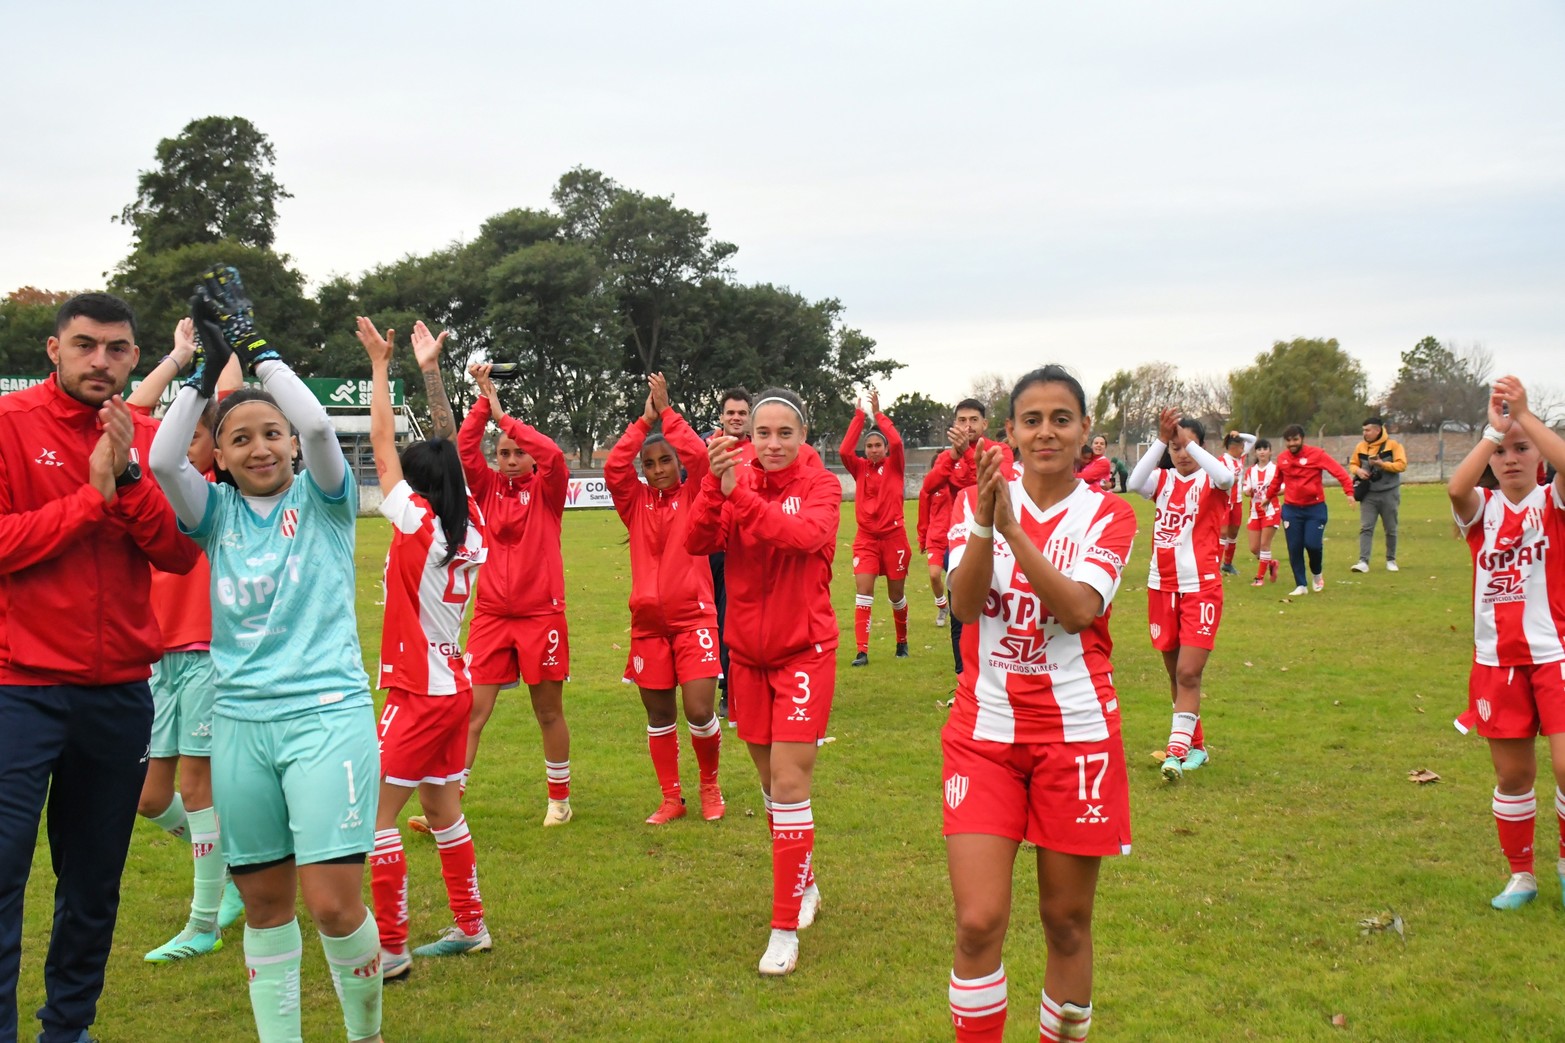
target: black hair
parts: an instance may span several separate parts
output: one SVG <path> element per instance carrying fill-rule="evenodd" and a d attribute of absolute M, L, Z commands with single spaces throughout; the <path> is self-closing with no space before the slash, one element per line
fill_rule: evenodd
<path fill-rule="evenodd" d="M 956 404 L 953 411 L 953 415 L 958 412 L 969 409 L 978 411 L 981 416 L 987 418 L 987 408 L 984 403 L 975 398 L 966 398 Z"/>
<path fill-rule="evenodd" d="M 1014 419 L 1016 402 L 1023 392 L 1035 384 L 1046 383 L 1056 383 L 1065 385 L 1075 399 L 1084 418 L 1088 415 L 1085 393 L 1080 383 L 1065 367 L 1055 364 L 1048 364 L 1024 375 L 1014 386 L 1010 395 L 1010 413 Z"/>
<path fill-rule="evenodd" d="M 215 409 L 208 407 L 212 421 L 209 430 L 216 446 L 221 425 L 232 410 L 241 405 L 252 402 L 263 402 L 276 408 L 288 424 L 291 436 L 297 437 L 296 430 L 272 395 L 259 387 L 245 386 L 235 391 L 216 405 Z M 237 487 L 237 483 L 229 472 L 223 468 L 214 460 L 214 473 L 219 482 Z M 300 462 L 296 457 L 293 470 L 296 475 L 299 471 Z"/>
<path fill-rule="evenodd" d="M 76 294 L 61 305 L 56 314 L 55 335 L 59 335 L 75 317 L 85 317 L 104 324 L 127 323 L 131 328 L 133 344 L 137 338 L 137 326 L 133 311 L 127 303 L 118 297 L 102 292 Z"/>
<path fill-rule="evenodd" d="M 1229 446 L 1238 445 L 1243 446 L 1244 440 L 1237 431 L 1231 431 L 1226 434 L 1224 442 L 1225 448 Z"/>
<path fill-rule="evenodd" d="M 1305 434 L 1305 430 L 1301 424 L 1291 424 L 1286 427 L 1283 432 L 1283 436 L 1285 440 L 1296 436 L 1302 438 Z"/>
<path fill-rule="evenodd" d="M 869 431 L 864 435 L 864 439 L 866 446 L 870 438 L 879 438 L 889 446 L 889 438 L 877 427 L 871 427 Z"/>
<path fill-rule="evenodd" d="M 747 389 L 742 386 L 734 386 L 724 391 L 720 398 L 720 407 L 729 401 L 738 400 L 743 401 L 749 406 L 752 402 L 752 398 Z"/>
<path fill-rule="evenodd" d="M 764 390 L 757 395 L 752 403 L 752 408 L 767 399 L 779 399 L 789 404 L 798 414 L 803 424 L 807 429 L 809 421 L 803 401 L 799 395 L 793 391 L 778 387 L 772 387 Z"/>
<path fill-rule="evenodd" d="M 1257 438 L 1252 447 L 1255 450 L 1270 450 L 1272 446 L 1269 440 L 1264 438 Z"/>
<path fill-rule="evenodd" d="M 1198 419 L 1183 416 L 1177 423 L 1177 427 L 1191 432 L 1194 437 L 1194 441 L 1204 445 L 1206 434 L 1204 426 Z M 1172 452 L 1172 445 L 1165 451 L 1159 464 L 1160 468 L 1169 468 L 1173 467 Z"/>
<path fill-rule="evenodd" d="M 400 458 L 404 478 L 412 489 L 426 500 L 437 515 L 446 542 L 446 555 L 439 563 L 442 568 L 450 563 L 466 543 L 469 522 L 468 493 L 457 448 L 451 440 L 438 436 L 410 443 L 402 452 Z"/>
<path fill-rule="evenodd" d="M 1366 418 L 1361 426 L 1374 425 L 1381 428 L 1384 433 L 1385 423 L 1383 417 L 1377 415 Z"/>

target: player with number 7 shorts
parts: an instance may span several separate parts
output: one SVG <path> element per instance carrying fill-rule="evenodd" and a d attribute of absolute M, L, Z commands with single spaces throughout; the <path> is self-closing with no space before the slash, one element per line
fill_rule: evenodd
<path fill-rule="evenodd" d="M 242 356 L 262 387 L 239 390 L 219 405 L 214 422 L 214 463 L 227 482 L 210 483 L 190 464 L 186 451 L 212 388 L 186 386 L 177 395 L 151 447 L 150 463 L 183 528 L 208 554 L 212 580 L 212 658 L 218 683 L 213 722 L 212 789 L 221 829 L 220 845 L 245 904 L 244 946 L 252 1011 L 260 1040 L 299 1040 L 302 939 L 294 905 L 300 892 L 319 932 L 349 1041 L 380 1041 L 382 988 L 378 928 L 362 899 L 364 863 L 373 846 L 379 769 L 373 704 L 363 667 L 356 623 L 355 544 L 358 490 L 326 410 L 254 325 L 251 308 L 233 268 L 209 271 L 192 302 L 193 318 L 208 353 L 207 366 L 221 370 L 231 349 Z M 299 452 L 306 466 L 296 477 L 292 461 Z"/>
<path fill-rule="evenodd" d="M 868 418 L 860 403 L 840 445 L 840 459 L 855 482 L 855 515 L 858 529 L 853 543 L 856 653 L 853 666 L 866 666 L 876 577 L 884 575 L 894 616 L 897 658 L 908 658 L 908 608 L 904 590 L 912 555 L 905 524 L 905 461 L 903 441 L 889 417 L 880 411 L 878 393 L 872 391 L 870 408 L 876 424 L 865 438 L 862 456 L 858 444 Z"/>
<path fill-rule="evenodd" d="M 759 395 L 752 414 L 753 459 L 744 463 L 733 438 L 715 437 L 708 446 L 709 469 L 694 504 L 685 548 L 693 555 L 726 552 L 727 637 L 731 652 L 729 698 L 738 715 L 737 734 L 747 744 L 760 776 L 772 837 L 772 932 L 758 969 L 763 976 L 791 974 L 798 962 L 798 930 L 811 925 L 820 907 L 820 892 L 814 881 L 814 825 L 810 789 L 819 740 L 824 739 L 834 690 L 838 628 L 831 600 L 832 565 L 840 519 L 841 486 L 834 474 L 800 460 L 808 429 L 804 406 L 795 392 L 774 388 Z"/>

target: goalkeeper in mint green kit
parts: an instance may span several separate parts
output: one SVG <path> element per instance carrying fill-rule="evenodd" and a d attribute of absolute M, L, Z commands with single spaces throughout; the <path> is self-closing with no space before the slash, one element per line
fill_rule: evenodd
<path fill-rule="evenodd" d="M 261 1043 L 292 1043 L 301 1039 L 299 972 L 303 946 L 294 906 L 299 893 L 319 931 L 350 1041 L 380 1041 L 381 1016 L 380 946 L 377 927 L 362 898 L 364 863 L 373 846 L 379 769 L 374 712 L 356 631 L 354 561 L 357 490 L 325 410 L 254 326 L 251 307 L 234 268 L 207 272 L 192 301 L 192 316 L 207 353 L 203 370 L 192 375 L 169 409 L 152 447 L 150 464 L 186 532 L 208 553 L 212 578 L 212 659 L 219 679 L 213 721 L 212 789 L 221 827 L 221 848 L 246 906 L 245 952 L 252 1009 Z M 209 483 L 189 464 L 185 450 L 227 357 L 238 352 L 265 389 L 241 389 L 220 404 L 213 427 L 219 483 Z M 293 459 L 302 453 L 304 469 L 295 476 Z"/>

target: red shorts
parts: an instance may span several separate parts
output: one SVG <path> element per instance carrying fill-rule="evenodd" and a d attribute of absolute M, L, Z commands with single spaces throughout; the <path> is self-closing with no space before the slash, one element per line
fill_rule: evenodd
<path fill-rule="evenodd" d="M 650 690 L 671 690 L 679 684 L 698 679 L 719 677 L 721 671 L 717 642 L 716 624 L 709 628 L 703 627 L 676 633 L 670 636 L 633 636 L 624 675 L 625 680 Z"/>
<path fill-rule="evenodd" d="M 464 772 L 469 719 L 473 702 L 470 688 L 448 696 L 418 695 L 396 688 L 390 688 L 379 722 L 380 765 L 383 779 L 391 784 L 412 788 L 424 783 L 441 785 L 461 779 Z"/>
<path fill-rule="evenodd" d="M 1229 510 L 1225 522 L 1225 527 L 1236 529 L 1242 527 L 1244 523 L 1244 513 L 1242 500 L 1233 501 L 1229 502 Z"/>
<path fill-rule="evenodd" d="M 948 551 L 945 544 L 941 544 L 936 546 L 932 546 L 926 549 L 925 554 L 928 565 L 933 568 L 937 567 L 943 569 Z"/>
<path fill-rule="evenodd" d="M 1258 512 L 1252 507 L 1251 516 L 1246 527 L 1251 531 L 1260 531 L 1265 528 L 1274 528 L 1279 526 L 1281 522 L 1281 515 L 1280 508 L 1274 507 L 1263 508 Z"/>
<path fill-rule="evenodd" d="M 1470 671 L 1468 716 L 1476 718 L 1477 731 L 1483 737 L 1501 739 L 1532 738 L 1540 734 L 1547 736 L 1565 732 L 1565 661 L 1546 664 L 1509 667 L 1474 664 Z"/>
<path fill-rule="evenodd" d="M 889 579 L 905 579 L 908 575 L 911 556 L 911 548 L 904 528 L 898 528 L 889 535 L 874 536 L 861 533 L 856 536 L 853 545 L 853 574 L 885 576 Z"/>
<path fill-rule="evenodd" d="M 755 667 L 731 657 L 728 675 L 728 691 L 739 740 L 749 743 L 768 745 L 774 742 L 814 742 L 825 736 L 834 692 L 836 665 L 836 650 L 817 647 L 769 667 Z"/>
<path fill-rule="evenodd" d="M 983 834 L 1028 841 L 1041 848 L 1085 857 L 1129 853 L 1131 843 L 1127 772 L 1121 736 L 1116 731 L 1103 741 L 1014 744 L 973 739 L 948 723 L 942 732 L 944 792 L 944 835 Z"/>
<path fill-rule="evenodd" d="M 514 617 L 474 614 L 467 643 L 472 684 L 512 687 L 520 681 L 528 685 L 567 679 L 569 674 L 569 644 L 565 612 L 561 611 L 538 616 Z"/>
<path fill-rule="evenodd" d="M 1152 647 L 1159 652 L 1169 652 L 1184 646 L 1213 650 L 1223 608 L 1223 587 L 1215 586 L 1209 589 L 1185 594 L 1148 589 L 1148 618 Z"/>

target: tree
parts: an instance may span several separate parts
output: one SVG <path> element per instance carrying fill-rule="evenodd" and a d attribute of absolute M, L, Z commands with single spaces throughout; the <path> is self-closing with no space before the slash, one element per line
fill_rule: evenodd
<path fill-rule="evenodd" d="M 950 424 L 952 416 L 952 407 L 929 398 L 918 392 L 901 394 L 885 411 L 908 446 L 944 444 L 946 430 Z"/>
<path fill-rule="evenodd" d="M 1163 409 L 1171 407 L 1186 408 L 1187 388 L 1172 364 L 1158 362 L 1145 364 L 1133 370 L 1118 370 L 1099 388 L 1093 408 L 1095 433 L 1117 441 L 1122 455 L 1127 446 L 1149 440 L 1156 435 L 1159 416 Z"/>
<path fill-rule="evenodd" d="M 73 295 L 68 292 L 47 291 L 28 286 L 15 290 L 0 300 L 0 376 L 37 376 L 52 372 L 54 368 L 48 357 L 46 343 L 55 331 L 55 317 L 60 305 Z"/>
<path fill-rule="evenodd" d="M 986 432 L 989 438 L 1004 439 L 1004 424 L 1010 413 L 1010 393 L 1016 381 L 997 373 L 989 372 L 976 377 L 970 386 L 967 396 L 984 403 L 987 415 Z"/>
<path fill-rule="evenodd" d="M 1450 342 L 1443 344 L 1431 336 L 1422 339 L 1411 349 L 1402 353 L 1399 372 L 1386 400 L 1386 412 L 1407 431 L 1437 431 L 1442 423 L 1453 420 L 1468 424 L 1480 423 L 1488 404 L 1492 354 L 1480 344 L 1462 348 Z"/>
<path fill-rule="evenodd" d="M 139 172 L 137 198 L 122 210 L 117 220 L 133 228 L 137 252 L 158 253 L 196 244 L 224 241 L 267 250 L 274 243 L 278 201 L 292 197 L 271 173 L 276 153 L 268 137 L 245 118 L 210 116 L 189 122 L 178 137 L 161 139 L 156 149 L 157 168 Z"/>
<path fill-rule="evenodd" d="M 1243 430 L 1277 432 L 1291 424 L 1300 423 L 1310 434 L 1322 429 L 1331 432 L 1357 432 L 1366 413 L 1366 379 L 1360 363 L 1341 349 L 1336 339 L 1296 339 L 1289 342 L 1275 342 L 1271 350 L 1257 355 L 1254 365 L 1230 373 L 1233 395 L 1233 425 Z"/>
<path fill-rule="evenodd" d="M 1209 440 L 1214 436 L 1221 436 L 1232 413 L 1232 388 L 1227 376 L 1206 376 L 1185 381 L 1182 409 L 1184 414 L 1201 422 L 1207 432 Z"/>
<path fill-rule="evenodd" d="M 304 294 L 304 275 L 287 265 L 287 258 L 268 249 L 225 241 L 187 245 L 160 252 L 134 251 L 111 276 L 109 290 L 127 300 L 136 314 L 143 353 L 141 369 L 145 372 L 156 365 L 171 338 L 176 323 L 189 312 L 189 298 L 202 273 L 221 264 L 239 268 L 247 291 L 255 303 L 258 328 L 276 340 L 291 365 L 302 375 L 340 375 L 322 366 L 316 304 Z"/>

